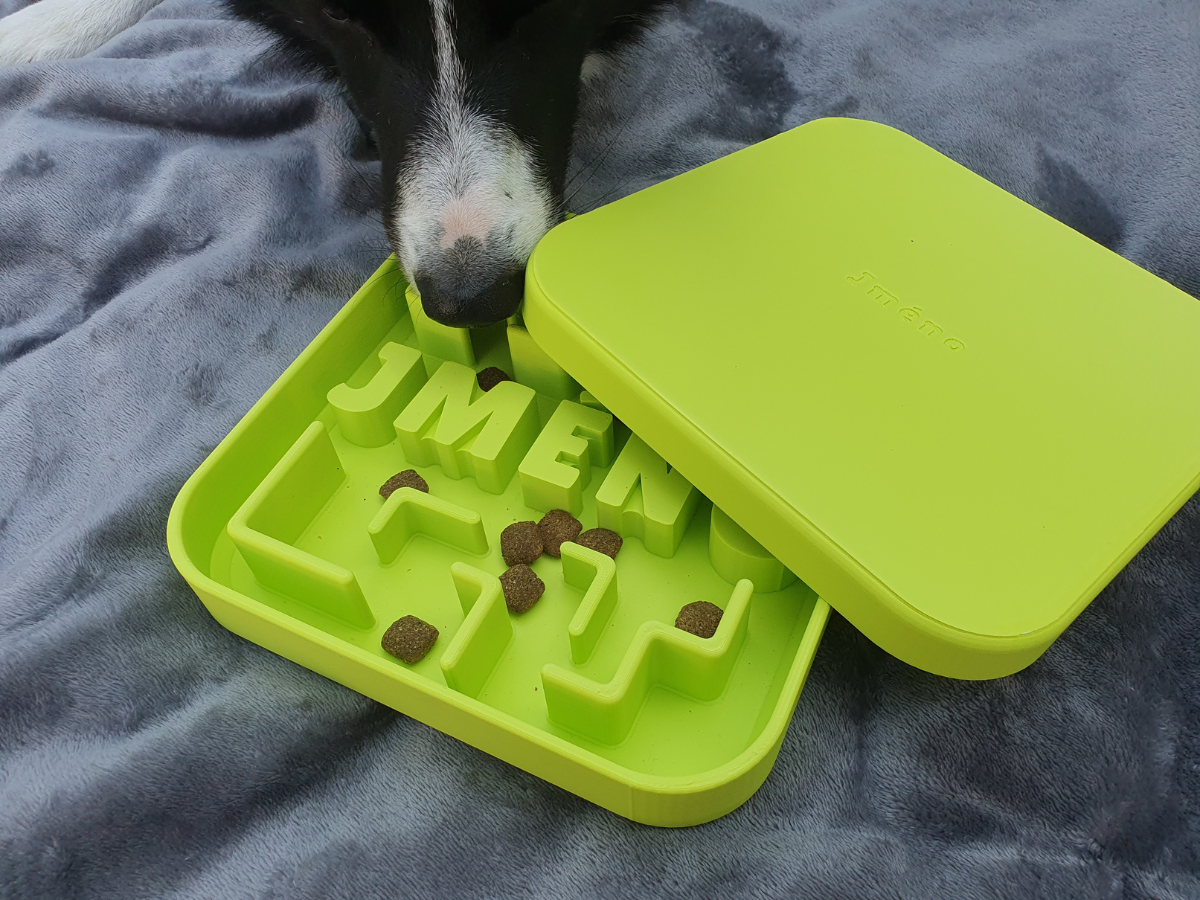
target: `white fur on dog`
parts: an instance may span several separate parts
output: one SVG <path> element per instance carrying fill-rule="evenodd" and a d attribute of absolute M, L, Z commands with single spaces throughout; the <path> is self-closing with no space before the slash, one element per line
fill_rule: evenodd
<path fill-rule="evenodd" d="M 0 20 L 0 67 L 39 61 L 78 57 L 93 51 L 139 20 L 162 0 L 41 0 Z"/>
<path fill-rule="evenodd" d="M 536 171 L 531 153 L 513 131 L 467 106 L 463 67 L 456 48 L 451 0 L 431 0 L 437 74 L 433 128 L 416 143 L 412 160 L 401 177 L 394 218 L 400 260 L 406 272 L 420 272 L 422 260 L 432 251 L 448 249 L 461 238 L 475 238 L 486 246 L 499 245 L 509 261 L 523 265 L 537 242 L 553 224 L 553 204 L 548 186 Z"/>

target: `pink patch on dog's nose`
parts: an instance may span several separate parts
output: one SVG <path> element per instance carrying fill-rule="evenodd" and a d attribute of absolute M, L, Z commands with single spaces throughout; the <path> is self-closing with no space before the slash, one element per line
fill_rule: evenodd
<path fill-rule="evenodd" d="M 440 248 L 444 250 L 453 247 L 456 242 L 462 238 L 473 238 L 485 243 L 490 232 L 491 218 L 486 209 L 486 205 L 479 198 L 468 195 L 451 200 L 443 212 L 442 221 L 443 233 L 440 242 Z"/>

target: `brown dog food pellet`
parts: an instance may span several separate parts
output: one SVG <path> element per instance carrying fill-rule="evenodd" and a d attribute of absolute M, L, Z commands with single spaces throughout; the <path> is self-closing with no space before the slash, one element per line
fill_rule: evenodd
<path fill-rule="evenodd" d="M 605 528 L 594 528 L 583 532 L 574 542 L 580 545 L 586 547 L 615 559 L 623 544 L 623 540 L 620 535 L 613 531 Z"/>
<path fill-rule="evenodd" d="M 675 622 L 675 627 L 703 638 L 711 638 L 715 633 L 723 615 L 723 609 L 707 601 L 697 601 L 686 605 L 681 609 Z"/>
<path fill-rule="evenodd" d="M 560 545 L 564 542 L 573 542 L 578 538 L 582 529 L 581 523 L 567 512 L 559 509 L 549 511 L 540 521 L 537 526 L 541 536 L 545 552 L 556 558 L 560 558 Z"/>
<path fill-rule="evenodd" d="M 511 613 L 524 613 L 535 605 L 545 591 L 545 584 L 529 566 L 524 564 L 516 564 L 499 577 L 507 606 Z"/>
<path fill-rule="evenodd" d="M 479 386 L 484 392 L 488 392 L 499 383 L 512 380 L 510 376 L 498 367 L 488 367 L 477 373 L 477 382 Z"/>
<path fill-rule="evenodd" d="M 400 472 L 388 479 L 379 489 L 380 496 L 386 499 L 400 487 L 410 487 L 429 494 L 429 487 L 425 479 L 413 469 L 408 469 Z"/>
<path fill-rule="evenodd" d="M 543 542 L 536 523 L 532 521 L 512 523 L 502 531 L 500 539 L 501 552 L 506 565 L 511 566 L 519 564 L 530 565 L 540 557 L 543 551 Z"/>
<path fill-rule="evenodd" d="M 388 653 L 400 659 L 407 664 L 412 665 L 423 659 L 438 639 L 439 631 L 435 627 L 412 615 L 407 615 L 395 621 L 388 629 L 381 640 L 382 648 Z"/>

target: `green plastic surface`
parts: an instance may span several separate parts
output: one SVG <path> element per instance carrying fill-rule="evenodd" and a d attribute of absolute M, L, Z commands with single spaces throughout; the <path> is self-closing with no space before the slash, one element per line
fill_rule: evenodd
<path fill-rule="evenodd" d="M 1031 663 L 1200 484 L 1200 303 L 899 131 L 864 121 L 829 119 L 814 122 L 565 223 L 540 242 L 528 267 L 524 319 L 530 334 L 588 390 L 780 560 L 880 646 L 922 669 L 967 679 L 1003 676 Z"/>
<path fill-rule="evenodd" d="M 168 542 L 173 561 L 219 622 L 261 645 L 631 819 L 657 825 L 688 825 L 716 818 L 741 804 L 762 784 L 774 762 L 828 615 L 829 607 L 592 399 L 538 347 L 518 321 L 469 334 L 426 320 L 391 260 L 356 295 L 206 460 L 180 492 L 168 521 Z M 538 518 L 549 508 L 568 508 L 587 528 L 604 524 L 626 538 L 616 561 L 575 544 L 563 544 L 561 561 L 544 555 L 533 567 L 546 584 L 545 596 L 526 614 L 510 615 L 500 588 L 499 532 L 511 522 Z M 382 651 L 380 639 L 391 622 L 410 613 L 434 625 L 441 634 L 427 657 L 410 667 Z M 701 639 L 672 627 L 680 607 L 698 599 L 715 603 L 726 612 L 714 638 Z M 412 466 L 428 481 L 430 494 L 403 487 L 384 501 L 377 490 L 389 476 Z M 493 364 L 518 377 L 482 393 L 474 372 Z"/>

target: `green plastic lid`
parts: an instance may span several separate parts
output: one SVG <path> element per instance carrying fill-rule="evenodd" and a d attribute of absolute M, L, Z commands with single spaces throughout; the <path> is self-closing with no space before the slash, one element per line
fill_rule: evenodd
<path fill-rule="evenodd" d="M 534 340 L 700 490 L 882 648 L 925 670 L 962 678 L 1002 677 L 1031 663 L 1200 485 L 1200 303 L 899 131 L 863 120 L 821 119 L 565 223 L 545 237 L 530 260 L 524 318 Z"/>

